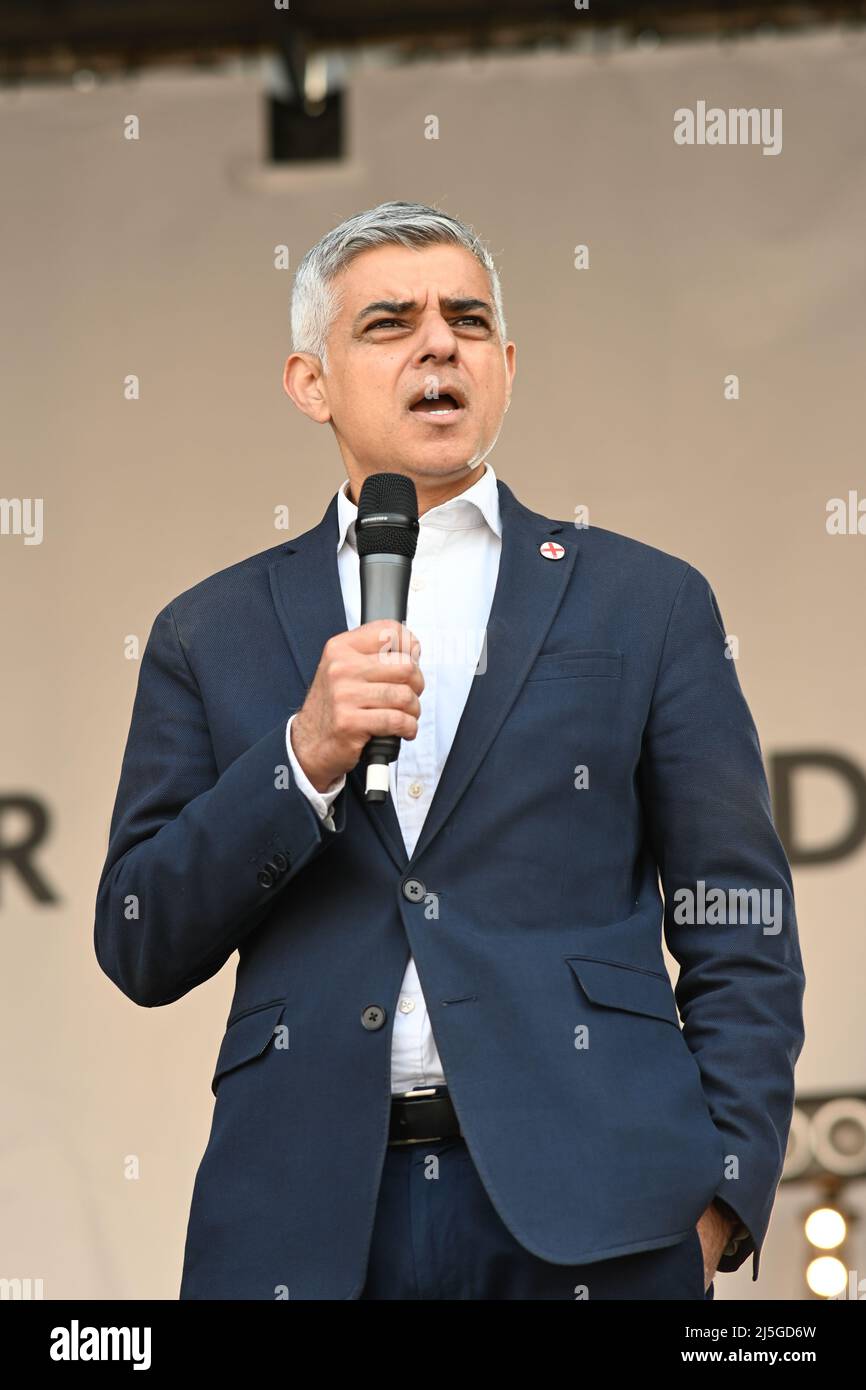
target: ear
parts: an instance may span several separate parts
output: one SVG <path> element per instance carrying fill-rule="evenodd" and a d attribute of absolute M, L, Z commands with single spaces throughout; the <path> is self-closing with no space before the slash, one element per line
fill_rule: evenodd
<path fill-rule="evenodd" d="M 511 402 L 511 398 L 513 383 L 516 371 L 516 346 L 514 342 L 510 340 L 505 344 L 504 350 L 507 379 L 506 399 L 505 410 L 507 410 Z"/>
<path fill-rule="evenodd" d="M 307 353 L 292 353 L 286 361 L 283 376 L 284 390 L 298 408 L 317 423 L 327 423 L 331 418 L 327 397 L 327 392 L 320 359 L 316 355 Z"/>

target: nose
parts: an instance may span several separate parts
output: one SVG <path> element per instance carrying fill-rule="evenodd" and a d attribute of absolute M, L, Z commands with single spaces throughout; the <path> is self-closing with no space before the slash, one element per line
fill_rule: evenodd
<path fill-rule="evenodd" d="M 437 310 L 423 318 L 417 358 L 419 365 L 432 360 L 444 361 L 455 359 L 458 341 L 450 325 Z"/>

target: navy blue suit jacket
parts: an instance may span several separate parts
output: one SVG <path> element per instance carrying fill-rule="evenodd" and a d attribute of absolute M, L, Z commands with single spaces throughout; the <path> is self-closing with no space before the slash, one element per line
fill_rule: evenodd
<path fill-rule="evenodd" d="M 336 499 L 310 532 L 211 575 L 158 613 L 144 652 L 96 906 L 95 949 L 101 968 L 130 999 L 146 1008 L 175 1002 L 239 954 L 235 991 L 211 1082 L 216 1099 L 209 1139 L 195 1178 L 179 1296 L 192 1299 L 356 1299 L 361 1292 L 388 1134 L 391 1027 L 411 947 L 453 1101 L 475 1165 L 500 1218 L 528 1251 L 557 1264 L 585 1264 L 683 1241 L 714 1196 L 723 1197 L 747 1225 L 751 1238 L 720 1263 L 724 1272 L 752 1255 L 754 1279 L 780 1175 L 793 1108 L 795 1063 L 803 1044 L 803 975 L 789 867 L 773 823 L 758 737 L 726 646 L 720 610 L 704 576 L 679 558 L 601 528 L 582 529 L 532 512 L 499 480 L 504 545 L 487 635 L 487 670 L 476 677 L 412 859 L 408 861 L 393 805 L 364 802 L 362 759 L 334 804 L 335 832 L 325 827 L 291 778 L 285 744 L 286 718 L 302 704 L 328 637 L 346 628 L 336 558 Z M 675 894 L 762 889 L 781 904 L 781 926 L 678 921 Z M 680 968 L 674 991 L 662 955 L 662 936 Z M 566 548 L 563 560 L 543 559 L 539 547 L 552 538 Z M 384 1026 L 371 1029 L 361 1019 L 370 1004 L 382 1007 Z"/>

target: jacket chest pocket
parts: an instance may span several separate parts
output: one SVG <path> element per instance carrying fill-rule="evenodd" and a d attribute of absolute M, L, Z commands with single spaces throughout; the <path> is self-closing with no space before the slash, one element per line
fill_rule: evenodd
<path fill-rule="evenodd" d="M 273 1042 L 275 1031 L 284 1013 L 285 999 L 267 1002 L 248 1011 L 229 1023 L 221 1044 L 211 1085 L 212 1092 L 216 1094 L 218 1081 L 227 1073 L 246 1063 L 263 1056 Z"/>
<path fill-rule="evenodd" d="M 621 677 L 622 655 L 619 651 L 590 649 L 579 649 L 569 651 L 544 653 L 536 658 L 526 678 L 526 682 L 559 678 L 578 677 L 599 677 L 616 678 Z"/>
<path fill-rule="evenodd" d="M 646 970 L 602 959 L 571 955 L 565 957 L 586 997 L 594 1004 L 662 1019 L 679 1028 L 679 1019 L 674 993 L 669 977 Z"/>

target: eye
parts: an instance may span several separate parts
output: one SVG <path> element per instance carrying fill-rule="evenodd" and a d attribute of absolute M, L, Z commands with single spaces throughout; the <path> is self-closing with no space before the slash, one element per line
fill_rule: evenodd
<path fill-rule="evenodd" d="M 472 324 L 486 329 L 490 328 L 487 320 L 479 316 L 465 316 L 454 321 L 457 324 Z M 366 331 L 385 327 L 398 326 L 404 326 L 400 320 L 392 319 L 385 319 L 375 321 L 367 325 Z"/>

